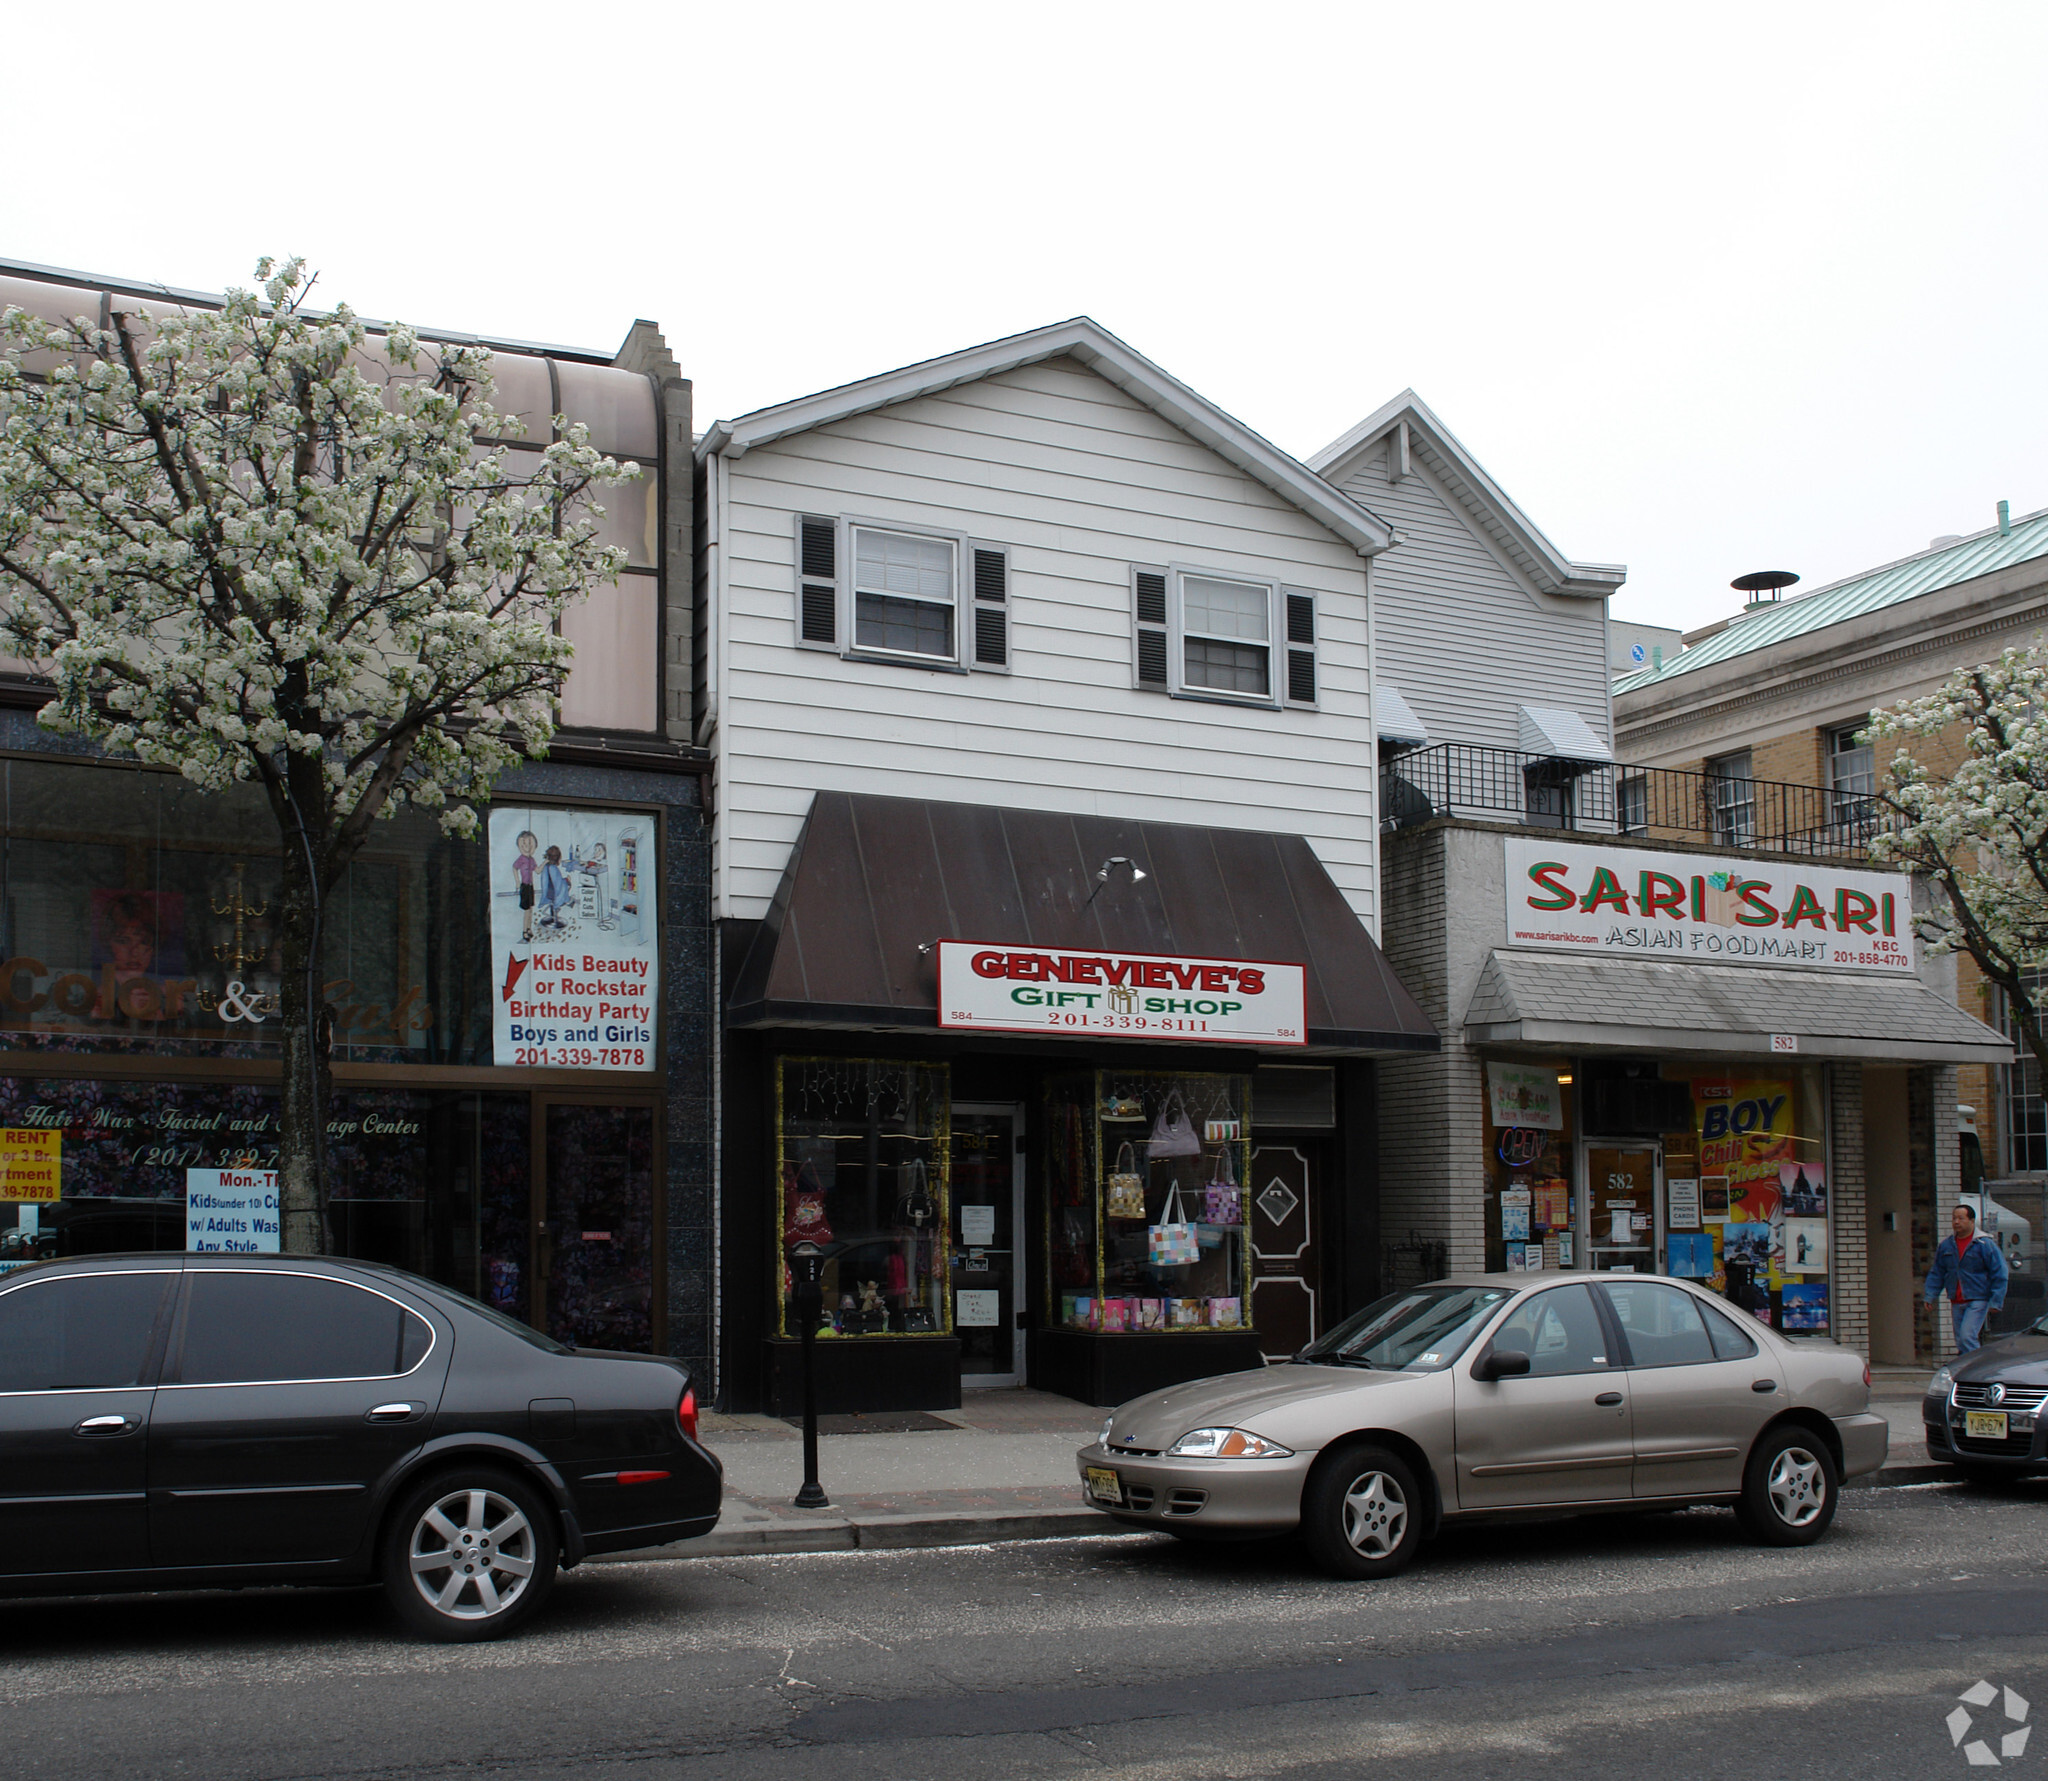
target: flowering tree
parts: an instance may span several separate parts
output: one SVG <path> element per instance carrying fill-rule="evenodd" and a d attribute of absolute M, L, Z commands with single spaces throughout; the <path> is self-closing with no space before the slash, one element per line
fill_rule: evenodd
<path fill-rule="evenodd" d="M 1874 744 L 1898 743 L 1878 791 L 1892 824 L 1873 844 L 1874 855 L 1907 863 L 1928 874 L 1942 893 L 1944 908 L 1921 922 L 1923 937 L 1940 950 L 1965 950 L 2004 993 L 2025 1045 L 2048 1073 L 2048 1048 L 2034 969 L 2048 964 L 2048 649 L 2038 640 L 2026 650 L 2009 649 L 1994 663 L 1957 672 L 1935 693 L 1874 713 L 1865 733 Z M 1959 729 L 1964 759 L 1951 775 L 1931 770 L 1914 757 L 1913 747 Z"/>
<path fill-rule="evenodd" d="M 529 479 L 510 479 L 504 449 L 478 445 L 519 425 L 494 411 L 487 350 L 430 344 L 400 326 L 374 341 L 348 308 L 314 314 L 302 260 L 257 266 L 262 292 L 233 291 L 218 310 L 46 323 L 13 308 L 0 318 L 0 637 L 55 684 L 39 720 L 218 790 L 253 780 L 266 797 L 280 829 L 283 1077 L 279 1162 L 285 1248 L 304 1253 L 327 1248 L 324 1127 L 331 1083 L 320 965 L 321 907 L 376 822 L 410 804 L 438 811 L 444 830 L 467 837 L 498 773 L 547 744 L 572 648 L 558 633 L 562 611 L 619 568 L 624 553 L 597 544 L 593 491 L 631 476 L 563 423 Z"/>

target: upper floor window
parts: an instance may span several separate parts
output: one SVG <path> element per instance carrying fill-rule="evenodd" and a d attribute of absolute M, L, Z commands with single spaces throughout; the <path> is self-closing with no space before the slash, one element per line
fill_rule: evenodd
<path fill-rule="evenodd" d="M 799 643 L 855 657 L 898 660 L 923 667 L 1004 671 L 1009 666 L 1008 553 L 1003 546 L 973 541 L 956 534 L 897 527 L 871 521 L 800 516 L 797 541 L 797 636 Z"/>
<path fill-rule="evenodd" d="M 1259 704 L 1313 707 L 1318 702 L 1318 620 L 1316 595 L 1308 591 L 1192 570 L 1139 566 L 1133 569 L 1134 681 L 1141 689 Z"/>
<path fill-rule="evenodd" d="M 1756 798 L 1751 752 L 1743 750 L 1706 761 L 1711 820 L 1715 839 L 1725 844 L 1746 846 L 1754 843 Z"/>
<path fill-rule="evenodd" d="M 1874 748 L 1870 743 L 1857 741 L 1863 725 L 1853 724 L 1824 733 L 1831 801 L 1831 820 L 1835 823 L 1861 826 L 1870 824 L 1877 814 Z"/>
<path fill-rule="evenodd" d="M 853 526 L 853 571 L 854 642 L 857 648 L 931 657 L 951 662 L 955 657 L 955 545 L 949 540 Z"/>

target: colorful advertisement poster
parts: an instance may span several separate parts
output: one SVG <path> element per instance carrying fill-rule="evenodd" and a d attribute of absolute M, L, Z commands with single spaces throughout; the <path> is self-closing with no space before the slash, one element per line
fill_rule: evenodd
<path fill-rule="evenodd" d="M 1490 1062 L 1486 1065 L 1491 1123 L 1497 1127 L 1557 1131 L 1563 1128 L 1562 1094 L 1556 1069 L 1515 1063 Z"/>
<path fill-rule="evenodd" d="M 646 1071 L 655 1068 L 655 1019 L 659 990 L 658 895 L 654 817 L 640 813 L 533 807 L 498 807 L 489 813 L 488 839 L 494 1002 L 494 1060 L 498 1065 L 610 1071 Z"/>
<path fill-rule="evenodd" d="M 194 1168 L 186 1170 L 188 1251 L 206 1253 L 279 1253 L 282 1241 L 277 1172 L 268 1170 Z"/>
<path fill-rule="evenodd" d="M 55 1202 L 61 1198 L 61 1131 L 26 1128 L 0 1129 L 0 1201 L 23 1203 Z"/>
<path fill-rule="evenodd" d="M 1800 861 L 1715 858 L 1505 836 L 1507 944 L 1604 956 L 1627 956 L 1733 965 L 1787 966 L 1899 974 L 1915 970 L 1909 880 L 1897 873 L 1845 869 Z"/>

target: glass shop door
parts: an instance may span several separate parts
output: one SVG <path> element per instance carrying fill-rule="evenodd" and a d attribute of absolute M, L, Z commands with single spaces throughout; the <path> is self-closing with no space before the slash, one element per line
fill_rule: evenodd
<path fill-rule="evenodd" d="M 1590 1270 L 1659 1274 L 1663 1244 L 1660 1146 L 1656 1142 L 1588 1139 L 1581 1145 L 1584 1219 L 1580 1241 Z"/>
<path fill-rule="evenodd" d="M 954 1331 L 960 1343 L 962 1388 L 1015 1386 L 1023 1382 L 1023 1340 L 1018 1314 L 1024 1302 L 1022 1109 L 1009 1104 L 955 1104 L 951 1111 L 951 1278 Z"/>
<path fill-rule="evenodd" d="M 574 1346 L 642 1353 L 659 1352 L 665 1337 L 664 1229 L 660 1211 L 661 1147 L 655 1103 L 534 1094 L 532 1293 L 528 1302 L 529 1319 L 537 1327 Z"/>

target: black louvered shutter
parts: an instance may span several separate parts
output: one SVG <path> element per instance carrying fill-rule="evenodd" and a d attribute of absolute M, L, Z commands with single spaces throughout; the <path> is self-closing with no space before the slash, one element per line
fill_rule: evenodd
<path fill-rule="evenodd" d="M 1142 688 L 1167 690 L 1169 686 L 1167 612 L 1167 578 L 1164 572 L 1138 568 L 1134 573 L 1134 603 L 1137 683 Z"/>
<path fill-rule="evenodd" d="M 1289 704 L 1314 705 L 1317 701 L 1316 626 L 1315 599 L 1312 593 L 1285 591 L 1287 652 L 1286 675 L 1286 700 Z"/>
<path fill-rule="evenodd" d="M 979 668 L 1003 668 L 1008 666 L 1007 558 L 1003 549 L 976 545 L 973 549 L 974 639 L 974 665 Z"/>
<path fill-rule="evenodd" d="M 836 524 L 830 519 L 804 517 L 800 529 L 800 639 L 806 643 L 833 646 L 837 644 Z"/>

